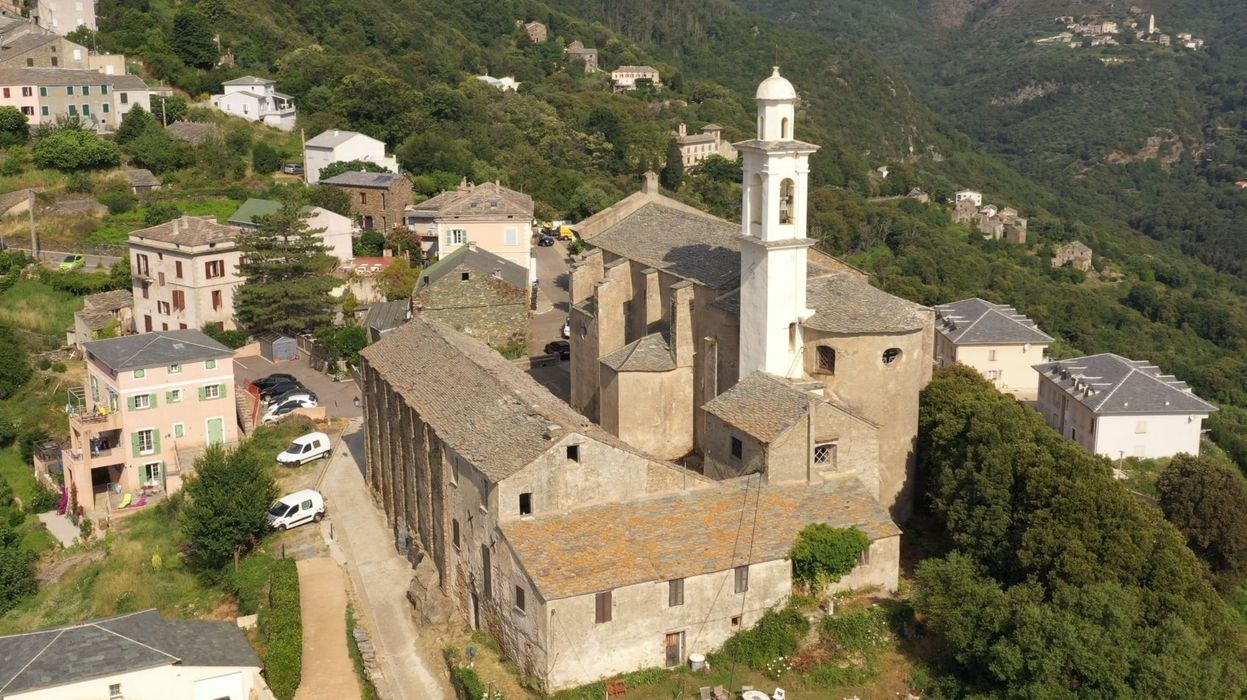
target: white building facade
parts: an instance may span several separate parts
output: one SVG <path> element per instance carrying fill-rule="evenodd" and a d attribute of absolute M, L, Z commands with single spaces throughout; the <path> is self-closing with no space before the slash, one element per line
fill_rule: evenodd
<path fill-rule="evenodd" d="M 1033 367 L 1043 361 L 1052 338 L 1038 329 L 1030 319 L 1018 313 L 1011 307 L 973 298 L 936 306 L 935 364 L 942 367 L 960 362 L 975 369 L 1003 392 L 1012 394 L 1020 400 L 1035 400 L 1038 389 L 1038 379 Z"/>
<path fill-rule="evenodd" d="M 307 141 L 304 148 L 304 162 L 306 184 L 317 184 L 320 180 L 320 172 L 326 167 L 336 162 L 365 161 L 373 163 L 395 173 L 399 172 L 398 163 L 394 156 L 386 154 L 384 142 L 357 132 L 336 129 L 326 131 Z"/>
<path fill-rule="evenodd" d="M 93 31 L 97 29 L 95 5 L 95 0 L 30 0 L 30 18 L 38 26 L 62 35 L 68 34 L 80 27 L 85 27 Z"/>
<path fill-rule="evenodd" d="M 285 131 L 292 131 L 295 125 L 297 113 L 293 97 L 276 91 L 275 81 L 251 76 L 244 77 L 222 82 L 223 94 L 212 96 L 212 104 L 223 112 L 255 122 L 260 122 Z"/>

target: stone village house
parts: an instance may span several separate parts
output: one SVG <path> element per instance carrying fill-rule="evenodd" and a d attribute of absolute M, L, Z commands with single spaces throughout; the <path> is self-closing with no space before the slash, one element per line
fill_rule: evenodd
<path fill-rule="evenodd" d="M 1058 247 L 1051 261 L 1052 267 L 1057 268 L 1067 265 L 1077 270 L 1085 272 L 1091 270 L 1093 252 L 1091 248 L 1079 241 L 1074 241 Z"/>
<path fill-rule="evenodd" d="M 581 224 L 592 250 L 572 273 L 573 404 L 591 411 L 596 423 L 561 401 L 486 345 L 419 316 L 364 350 L 361 372 L 366 427 L 367 481 L 418 573 L 412 596 L 423 615 L 434 615 L 439 593 L 449 597 L 474 627 L 488 629 L 518 666 L 553 690 L 648 666 L 679 665 L 692 653 L 709 652 L 791 595 L 792 582 L 787 553 L 800 529 L 814 521 L 863 530 L 872 543 L 838 587 L 897 588 L 900 533 L 891 518 L 908 516 L 918 392 L 931 375 L 932 312 L 873 289 L 857 271 L 810 250 L 804 227 L 807 157 L 816 147 L 791 138 L 797 93 L 777 72 L 758 87 L 759 138 L 736 146 L 745 153 L 745 224 L 732 224 L 659 196 L 651 175 L 644 190 Z"/>
<path fill-rule="evenodd" d="M 362 230 L 375 229 L 387 234 L 392 228 L 403 225 L 405 208 L 412 202 L 412 183 L 405 175 L 394 173 L 379 173 L 359 171 L 342 173 L 320 181 L 323 184 L 340 188 L 347 193 L 351 203 L 351 211 L 358 228 Z"/>
<path fill-rule="evenodd" d="M 497 348 L 516 342 L 522 343 L 527 340 L 531 297 L 527 269 L 469 243 L 461 247 L 422 271 L 411 301 L 412 314 L 437 321 Z"/>

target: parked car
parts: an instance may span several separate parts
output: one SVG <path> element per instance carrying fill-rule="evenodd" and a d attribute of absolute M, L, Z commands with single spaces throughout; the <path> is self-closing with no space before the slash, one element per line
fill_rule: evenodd
<path fill-rule="evenodd" d="M 293 399 L 280 404 L 275 404 L 269 407 L 261 420 L 262 423 L 273 423 L 283 418 L 296 410 L 304 408 L 314 408 L 318 407 L 318 402 L 311 400 L 307 400 Z"/>
<path fill-rule="evenodd" d="M 324 516 L 326 512 L 326 507 L 323 496 L 317 491 L 309 489 L 295 492 L 281 497 L 272 504 L 266 516 L 266 521 L 270 527 L 281 531 L 311 522 L 319 522 Z"/>
<path fill-rule="evenodd" d="M 306 389 L 300 388 L 269 398 L 266 402 L 267 405 L 278 405 L 295 400 L 303 400 L 318 401 L 316 394 Z"/>
<path fill-rule="evenodd" d="M 291 175 L 300 175 L 304 174 L 304 169 L 303 165 L 295 163 L 288 163 L 282 166 L 282 172 Z"/>
<path fill-rule="evenodd" d="M 290 374 L 280 373 L 275 373 L 256 380 L 252 383 L 258 388 L 262 390 L 277 383 L 287 382 L 298 383 L 297 378 Z"/>
<path fill-rule="evenodd" d="M 72 254 L 65 257 L 58 266 L 58 270 L 63 271 L 67 271 L 84 268 L 85 264 L 85 259 L 83 255 L 77 254 Z"/>
<path fill-rule="evenodd" d="M 537 243 L 541 247 L 548 247 L 553 246 L 555 242 L 555 238 L 548 235 L 544 234 L 539 235 Z"/>
<path fill-rule="evenodd" d="M 559 238 L 570 241 L 578 238 L 578 234 L 572 227 L 565 225 L 558 226 L 557 234 Z"/>
<path fill-rule="evenodd" d="M 312 432 L 294 439 L 290 446 L 276 456 L 276 460 L 279 464 L 294 466 L 301 465 L 318 458 L 326 459 L 330 457 L 332 449 L 332 445 L 328 436 L 322 432 Z"/>
<path fill-rule="evenodd" d="M 260 390 L 260 397 L 266 401 L 274 397 L 295 391 L 306 391 L 306 389 L 300 382 L 280 382 L 269 386 Z"/>
<path fill-rule="evenodd" d="M 570 338 L 571 331 L 570 326 L 570 318 L 567 316 L 561 330 L 562 337 L 566 339 Z"/>
<path fill-rule="evenodd" d="M 545 347 L 545 353 L 551 355 L 557 355 L 562 360 L 566 360 L 570 359 L 570 343 L 566 340 L 556 340 L 549 343 Z"/>

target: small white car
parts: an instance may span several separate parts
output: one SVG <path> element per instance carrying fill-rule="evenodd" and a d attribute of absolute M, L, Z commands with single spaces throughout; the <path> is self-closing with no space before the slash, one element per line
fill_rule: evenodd
<path fill-rule="evenodd" d="M 561 330 L 561 334 L 564 339 L 570 339 L 571 332 L 570 323 L 570 317 L 566 317 L 563 325 Z"/>
<path fill-rule="evenodd" d="M 270 527 L 282 531 L 311 522 L 319 522 L 325 516 L 326 508 L 323 496 L 317 491 L 309 489 L 299 491 L 283 496 L 273 503 L 265 517 Z"/>
<path fill-rule="evenodd" d="M 332 445 L 328 436 L 322 432 L 311 432 L 297 438 L 282 452 L 277 455 L 276 460 L 280 464 L 292 466 L 298 466 L 318 458 L 329 458 L 332 451 Z"/>
<path fill-rule="evenodd" d="M 296 400 L 287 401 L 278 405 L 274 405 L 270 406 L 260 421 L 263 423 L 272 423 L 278 421 L 297 409 L 306 408 L 314 408 L 318 407 L 318 402 L 311 400 Z"/>

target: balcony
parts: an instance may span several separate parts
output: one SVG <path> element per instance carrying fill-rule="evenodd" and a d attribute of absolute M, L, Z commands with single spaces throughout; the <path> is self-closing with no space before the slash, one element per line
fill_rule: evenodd
<path fill-rule="evenodd" d="M 82 434 L 85 439 L 90 435 L 113 430 L 120 430 L 122 426 L 121 413 L 117 411 L 101 412 L 83 412 L 72 413 L 69 417 L 71 428 Z"/>

